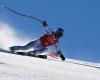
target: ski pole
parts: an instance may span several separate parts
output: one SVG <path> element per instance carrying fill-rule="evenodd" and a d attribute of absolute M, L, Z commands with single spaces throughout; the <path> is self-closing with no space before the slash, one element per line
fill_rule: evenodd
<path fill-rule="evenodd" d="M 43 27 L 47 27 L 48 25 L 46 21 L 45 20 L 41 20 L 35 17 L 24 14 L 18 12 L 5 6 L 0 4 L 1 7 L 5 9 L 18 15 L 30 18 L 35 20 L 41 23 L 42 23 Z"/>
<path fill-rule="evenodd" d="M 42 20 L 41 20 L 35 17 L 24 14 L 18 12 L 5 6 L 3 5 L 0 6 L 5 9 L 14 13 L 21 16 L 27 17 L 32 19 L 37 20 L 37 21 L 42 23 L 44 21 Z"/>

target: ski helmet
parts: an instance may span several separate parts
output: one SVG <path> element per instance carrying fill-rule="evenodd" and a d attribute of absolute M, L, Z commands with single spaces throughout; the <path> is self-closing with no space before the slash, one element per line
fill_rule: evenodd
<path fill-rule="evenodd" d="M 57 28 L 54 33 L 56 38 L 59 38 L 63 36 L 63 32 L 65 31 L 61 28 Z"/>

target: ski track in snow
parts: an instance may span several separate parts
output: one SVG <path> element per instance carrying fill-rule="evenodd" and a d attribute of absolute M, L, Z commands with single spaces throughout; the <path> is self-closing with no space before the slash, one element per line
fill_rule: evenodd
<path fill-rule="evenodd" d="M 87 66 L 80 65 L 76 64 L 72 64 L 75 63 L 79 63 L 82 64 L 82 61 L 76 61 L 71 59 L 68 59 L 68 61 L 63 61 L 65 62 L 58 60 L 60 61 L 54 60 L 49 60 L 37 58 L 25 56 L 17 55 L 6 53 L 7 54 L 0 52 L 0 80 L 99 80 L 100 78 L 100 69 L 95 68 Z M 94 65 L 100 65 L 100 64 L 91 63 L 90 65 L 96 66 Z M 73 62 L 73 63 L 71 63 L 69 62 Z M 83 63 L 88 63 L 86 62 L 85 62 Z"/>

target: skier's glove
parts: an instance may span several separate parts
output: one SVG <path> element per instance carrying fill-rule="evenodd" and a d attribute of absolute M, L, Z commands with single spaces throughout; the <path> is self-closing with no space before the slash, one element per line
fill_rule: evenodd
<path fill-rule="evenodd" d="M 60 56 L 63 62 L 64 60 L 65 62 L 65 58 L 61 53 Z"/>
<path fill-rule="evenodd" d="M 46 21 L 44 19 L 42 22 L 43 27 L 47 27 L 48 25 Z"/>
<path fill-rule="evenodd" d="M 58 54 L 59 54 L 61 59 L 63 60 L 61 61 L 65 61 L 65 58 L 60 49 L 58 52 Z"/>

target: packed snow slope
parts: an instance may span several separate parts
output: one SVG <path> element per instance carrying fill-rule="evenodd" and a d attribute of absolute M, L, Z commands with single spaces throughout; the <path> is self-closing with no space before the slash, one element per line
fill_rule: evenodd
<path fill-rule="evenodd" d="M 100 80 L 100 70 L 99 68 L 100 64 L 94 63 L 90 63 L 88 64 L 93 66 L 78 65 L 81 64 L 85 64 L 88 62 L 84 62 L 84 63 L 81 61 L 73 60 L 69 59 L 65 61 L 46 59 L 43 59 L 31 57 L 25 56 L 17 55 L 6 53 L 0 52 L 0 80 Z M 98 68 L 92 67 L 94 66 L 98 66 Z M 79 62 L 78 63 L 78 64 L 75 63 Z"/>
<path fill-rule="evenodd" d="M 0 80 L 100 80 L 100 64 L 96 63 L 92 63 L 81 61 L 74 60 L 70 59 L 66 59 L 66 61 L 56 60 L 44 59 L 37 58 L 25 56 L 17 55 L 6 53 L 0 52 Z M 11 46 L 18 45 L 23 45 L 30 41 L 32 39 L 30 39 L 25 36 L 24 38 L 21 36 L 20 36 L 19 32 L 14 29 L 13 28 L 12 26 L 6 23 L 0 22 L 0 48 L 7 49 Z"/>

